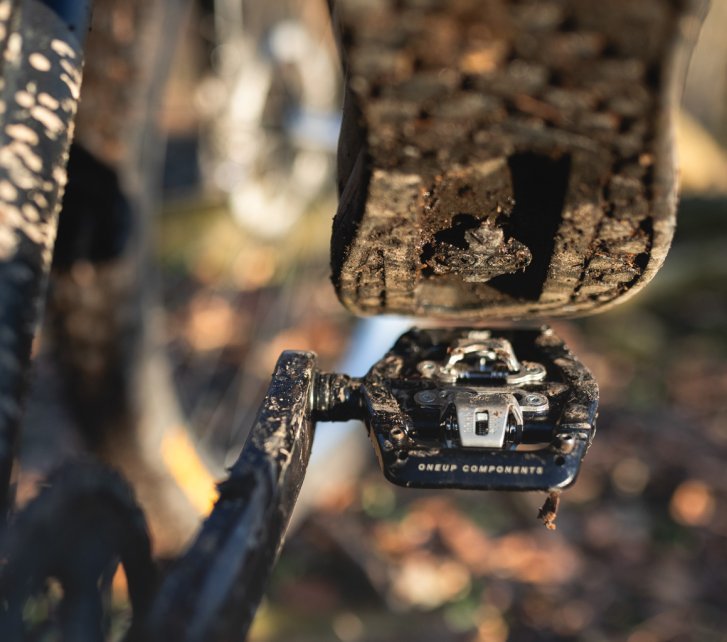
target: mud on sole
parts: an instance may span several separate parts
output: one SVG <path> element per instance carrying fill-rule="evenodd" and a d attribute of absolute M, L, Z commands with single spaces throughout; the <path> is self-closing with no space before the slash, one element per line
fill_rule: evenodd
<path fill-rule="evenodd" d="M 690 0 L 565 0 L 561 1 L 445 0 L 336 0 L 334 14 L 347 74 L 347 93 L 339 155 L 341 201 L 334 223 L 332 246 L 333 280 L 341 301 L 356 314 L 397 313 L 461 319 L 520 318 L 568 315 L 598 310 L 631 294 L 651 279 L 665 258 L 674 231 L 676 200 L 669 111 L 675 104 L 691 46 L 701 23 L 703 2 Z"/>

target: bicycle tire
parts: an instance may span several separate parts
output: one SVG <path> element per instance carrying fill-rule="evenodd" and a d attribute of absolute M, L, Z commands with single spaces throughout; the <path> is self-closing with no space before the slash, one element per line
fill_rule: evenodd
<path fill-rule="evenodd" d="M 28 386 L 28 369 L 32 342 L 41 314 L 63 191 L 66 181 L 66 165 L 80 89 L 82 56 L 80 43 L 67 22 L 45 3 L 34 0 L 4 1 L 0 5 L 0 50 L 2 54 L 2 85 L 0 89 L 0 103 L 4 106 L 3 125 L 0 131 L 0 205 L 3 215 L 0 219 L 0 356 L 2 360 L 0 371 L 0 514 L 4 519 L 11 505 L 10 486 L 19 431 L 22 405 Z"/>

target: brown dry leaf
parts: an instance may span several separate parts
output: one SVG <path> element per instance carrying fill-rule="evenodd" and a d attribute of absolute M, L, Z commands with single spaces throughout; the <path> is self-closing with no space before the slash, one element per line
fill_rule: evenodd
<path fill-rule="evenodd" d="M 421 502 L 417 506 L 417 510 L 424 511 L 436 517 L 437 529 L 444 542 L 457 558 L 476 574 L 486 574 L 491 567 L 491 553 L 493 542 L 485 533 L 485 532 L 445 500 L 437 498 L 432 498 Z"/>
<path fill-rule="evenodd" d="M 577 552 L 549 534 L 543 536 L 520 532 L 494 538 L 489 536 L 469 518 L 451 504 L 441 499 L 432 498 L 419 503 L 416 510 L 425 510 L 436 516 L 438 532 L 443 542 L 456 558 L 475 574 L 511 578 L 522 582 L 538 584 L 560 584 L 570 581 L 579 571 L 581 565 Z"/>
<path fill-rule="evenodd" d="M 325 358 L 340 354 L 343 348 L 346 334 L 344 329 L 334 320 L 328 320 L 317 317 L 300 323 L 296 327 L 285 330 L 277 335 L 266 345 L 260 351 L 258 362 L 265 365 L 265 369 L 272 370 L 281 352 L 285 350 L 312 350 L 320 357 Z"/>
<path fill-rule="evenodd" d="M 711 520 L 715 511 L 715 500 L 711 487 L 699 480 L 692 479 L 686 481 L 679 485 L 672 496 L 670 503 L 670 513 L 675 520 L 682 524 L 690 526 L 706 526 Z"/>
<path fill-rule="evenodd" d="M 191 301 L 188 310 L 188 315 L 182 331 L 184 338 L 195 351 L 204 352 L 220 349 L 233 342 L 243 331 L 241 318 L 236 313 L 228 301 L 221 296 L 204 292 L 196 295 Z"/>
<path fill-rule="evenodd" d="M 491 573 L 501 577 L 509 577 L 524 582 L 538 584 L 562 584 L 570 581 L 578 574 L 581 565 L 578 557 L 572 548 L 560 542 L 553 541 L 548 537 L 538 537 L 525 533 L 513 533 L 496 540 L 492 556 Z"/>
<path fill-rule="evenodd" d="M 474 642 L 507 642 L 509 635 L 509 628 L 501 612 L 490 605 L 485 605 L 481 610 L 477 632 Z"/>
<path fill-rule="evenodd" d="M 475 74 L 485 74 L 496 70 L 502 63 L 507 53 L 507 45 L 502 39 L 488 42 L 477 43 L 480 45 L 467 51 L 460 57 L 459 68 L 462 73 Z"/>
<path fill-rule="evenodd" d="M 556 609 L 553 620 L 553 627 L 556 633 L 563 636 L 574 636 L 584 631 L 591 623 L 594 617 L 594 609 L 592 605 L 584 600 L 577 599 L 566 602 Z"/>
<path fill-rule="evenodd" d="M 470 587 L 470 574 L 464 565 L 454 560 L 438 557 L 426 552 L 418 552 L 406 556 L 398 567 L 393 571 L 392 592 L 397 599 L 405 604 L 425 609 L 433 609 L 451 601 L 465 592 Z"/>
<path fill-rule="evenodd" d="M 611 476 L 614 486 L 622 493 L 628 495 L 640 495 L 646 487 L 650 478 L 650 469 L 648 464 L 638 457 L 626 457 L 616 463 L 611 472 Z"/>
<path fill-rule="evenodd" d="M 436 522 L 433 516 L 423 511 L 415 511 L 410 513 L 399 523 L 381 522 L 374 525 L 374 536 L 377 547 L 382 553 L 392 556 L 402 556 L 426 545 L 431 538 L 436 526 Z"/>
<path fill-rule="evenodd" d="M 678 361 L 675 365 L 667 374 L 667 383 L 670 395 L 678 404 L 695 412 L 702 416 L 706 413 L 713 413 L 718 410 L 727 410 L 727 364 L 715 357 L 700 355 L 692 358 Z"/>

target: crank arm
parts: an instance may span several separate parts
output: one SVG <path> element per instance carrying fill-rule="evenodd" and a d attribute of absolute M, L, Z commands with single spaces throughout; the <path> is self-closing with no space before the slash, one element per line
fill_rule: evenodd
<path fill-rule="evenodd" d="M 244 636 L 264 590 L 264 583 L 277 557 L 307 466 L 316 421 L 364 420 L 386 479 L 407 487 L 556 491 L 573 483 L 595 432 L 598 389 L 592 376 L 549 328 L 539 330 L 415 329 L 403 334 L 392 348 L 362 379 L 318 371 L 312 352 L 283 352 L 249 437 L 226 482 L 220 485 L 220 497 L 193 545 L 164 580 L 149 618 L 150 639 L 190 642 L 214 642 Z M 551 528 L 558 499 L 552 493 L 541 514 Z M 198 590 L 189 594 L 190 577 Z"/>

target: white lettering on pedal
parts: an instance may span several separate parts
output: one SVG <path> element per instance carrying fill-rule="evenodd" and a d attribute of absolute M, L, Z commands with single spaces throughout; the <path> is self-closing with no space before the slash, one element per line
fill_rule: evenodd
<path fill-rule="evenodd" d="M 418 466 L 418 470 L 422 472 L 453 472 L 459 469 L 457 464 L 439 463 L 419 463 Z"/>
<path fill-rule="evenodd" d="M 476 474 L 517 475 L 544 475 L 544 468 L 541 466 L 519 466 L 484 464 L 466 464 L 461 467 L 463 473 Z M 421 472 L 453 472 L 459 469 L 457 464 L 432 463 L 419 463 L 417 468 Z"/>

